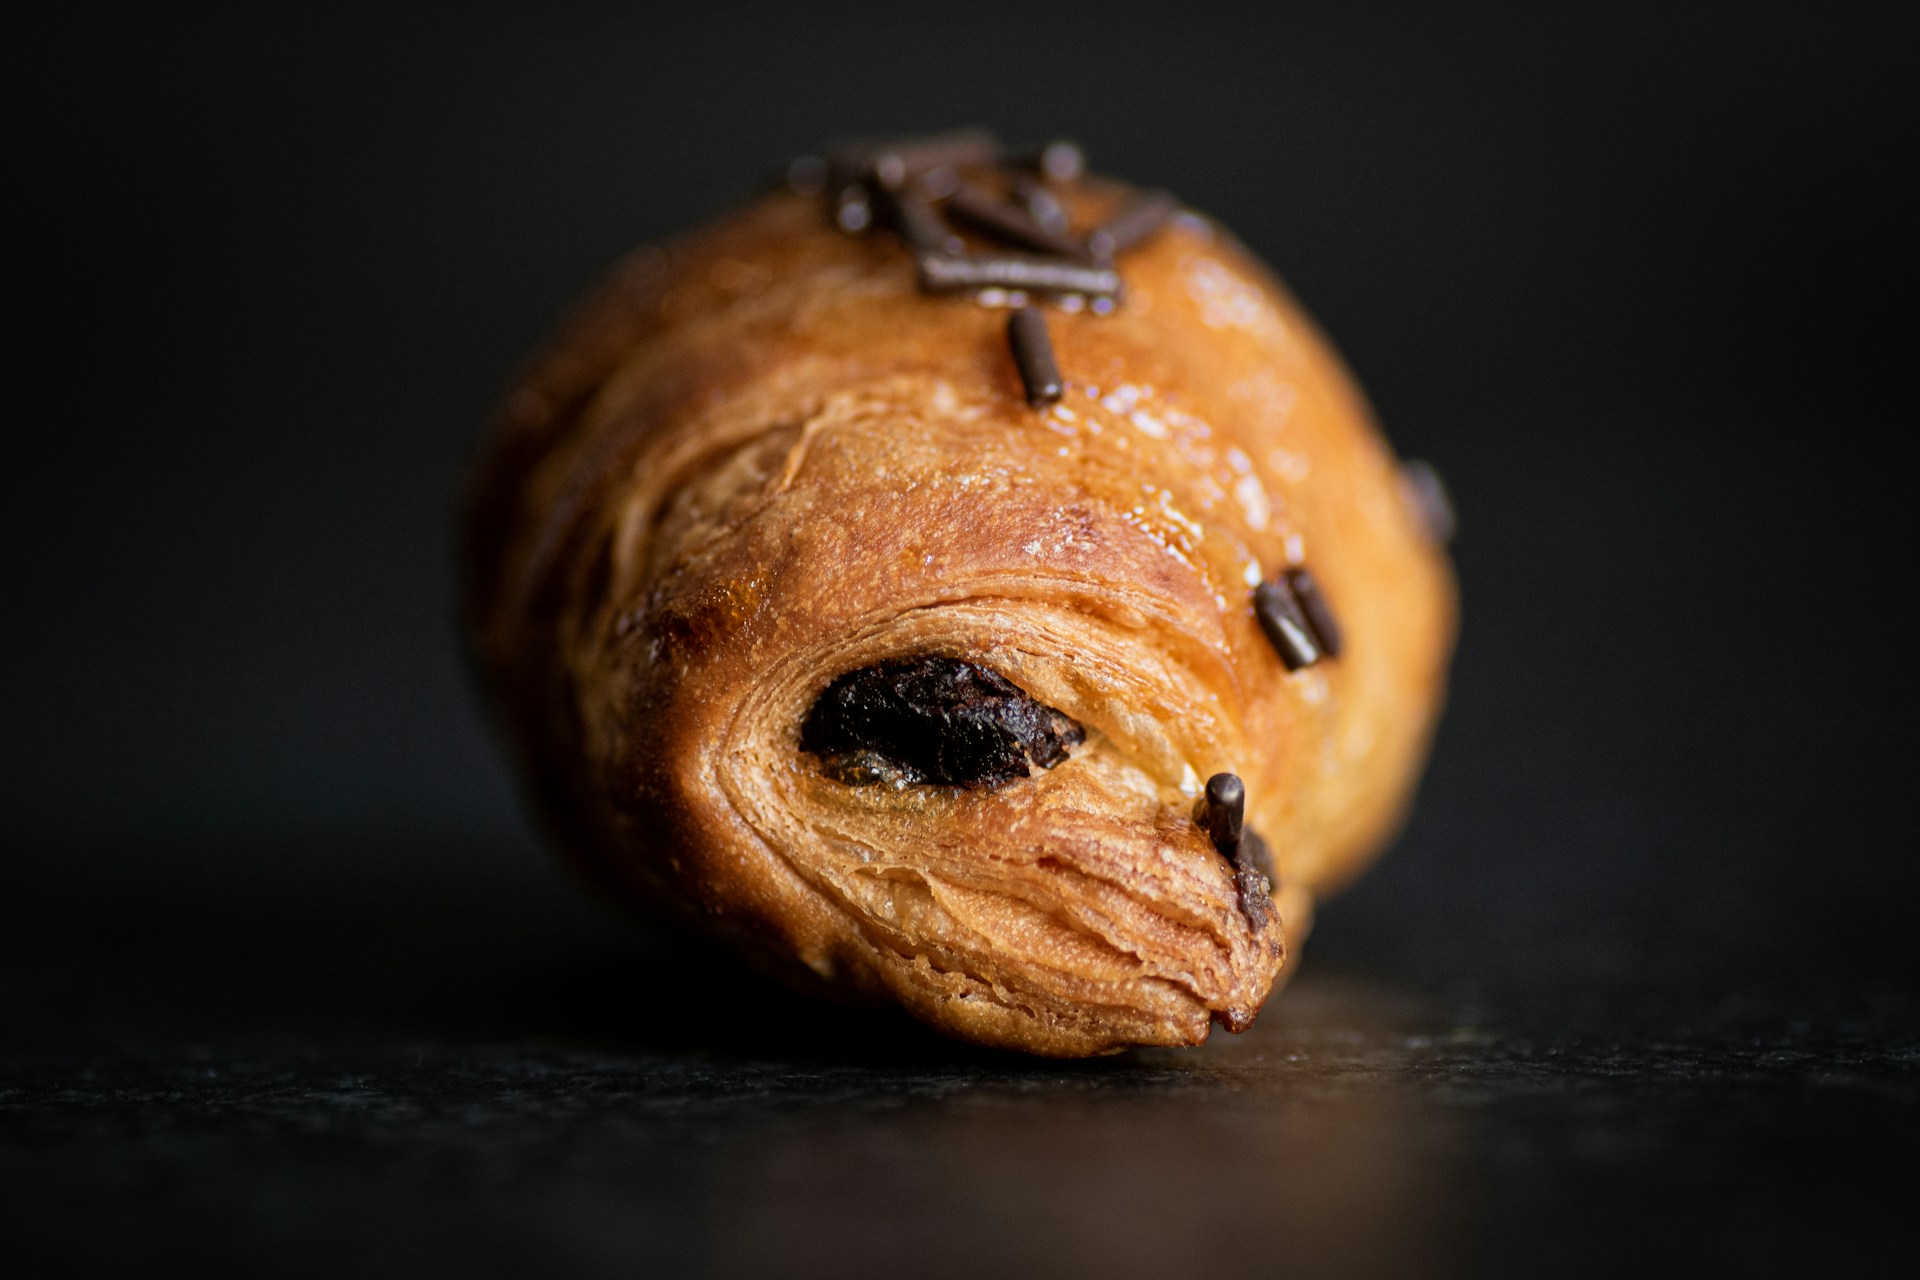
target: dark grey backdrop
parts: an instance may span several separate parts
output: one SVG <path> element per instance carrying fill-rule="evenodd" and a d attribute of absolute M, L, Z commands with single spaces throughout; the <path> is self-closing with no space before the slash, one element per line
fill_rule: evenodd
<path fill-rule="evenodd" d="M 581 905 L 544 862 L 472 701 L 452 623 L 450 509 L 460 465 L 505 371 L 609 258 L 726 204 L 787 156 L 841 134 L 986 123 L 1013 140 L 1075 136 L 1102 169 L 1169 187 L 1233 227 L 1286 277 L 1347 353 L 1401 451 L 1437 461 L 1457 491 L 1465 620 L 1451 706 L 1413 827 L 1376 873 L 1325 914 L 1308 965 L 1462 999 L 1535 1000 L 1563 1025 L 1677 999 L 1661 1029 L 1751 1015 L 1769 1034 L 1871 1024 L 1900 1041 L 1911 1006 L 1914 475 L 1893 454 L 1911 429 L 1913 72 L 1892 16 L 1846 6 L 1658 6 L 1602 13 L 1547 6 L 1037 12 L 987 3 L 920 12 L 551 10 L 124 12 L 81 6 L 15 42 L 8 107 L 17 298 L 3 547 L 4 1017 L 20 1044 L 173 1044 L 273 1032 L 304 1052 L 347 1039 L 624 1027 L 627 987 L 682 967 Z M 1914 1173 L 1905 1141 L 1869 1159 L 1882 1191 Z"/>
<path fill-rule="evenodd" d="M 36 229 L 12 246 L 24 283 L 7 530 L 5 801 L 17 864 L 95 859 L 209 866 L 339 841 L 520 850 L 528 838 L 468 691 L 451 623 L 449 523 L 455 477 L 500 379 L 569 298 L 621 249 L 683 226 L 743 193 L 783 157 L 845 132 L 985 122 L 1014 139 L 1070 134 L 1109 170 L 1169 186 L 1234 227 L 1286 276 L 1347 352 L 1402 452 L 1436 459 L 1459 492 L 1465 628 L 1455 695 L 1412 846 L 1387 875 L 1469 933 L 1495 926 L 1527 941 L 1611 928 L 1778 937 L 1810 911 L 1868 917 L 1913 882 L 1897 755 L 1911 701 L 1907 475 L 1883 452 L 1910 418 L 1909 204 L 1897 197 L 1915 138 L 1892 30 L 1837 8 L 1786 15 L 1747 7 L 1602 16 L 1495 9 L 1044 18 L 987 4 L 921 18 L 444 14 L 96 15 L 27 41 L 13 150 Z"/>

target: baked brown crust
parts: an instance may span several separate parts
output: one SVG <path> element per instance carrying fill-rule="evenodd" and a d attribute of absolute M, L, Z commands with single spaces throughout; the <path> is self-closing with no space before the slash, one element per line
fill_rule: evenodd
<path fill-rule="evenodd" d="M 913 261 L 891 234 L 840 235 L 812 200 L 782 191 L 621 263 L 511 391 L 474 475 L 467 537 L 472 631 L 540 799 L 580 862 L 618 894 L 667 906 L 789 976 L 897 1003 L 942 1031 L 987 1044 L 1061 1056 L 1205 1040 L 1212 1021 L 1247 1026 L 1303 938 L 1314 901 L 1356 873 L 1400 820 L 1438 710 L 1455 617 L 1449 567 L 1423 530 L 1357 388 L 1305 314 L 1247 254 L 1207 220 L 1187 214 L 1122 260 L 1127 297 L 1113 315 L 1048 314 L 1065 390 L 1057 406 L 1030 408 L 1007 345 L 1005 311 L 917 289 Z M 879 663 L 932 655 L 984 667 L 1085 729 L 1063 762 L 988 787 L 851 785 L 800 746 L 809 708 L 836 678 Z M 1255 582 L 1307 563 L 1346 634 L 1341 656 L 1289 673 L 1262 634 L 1250 602 Z M 1247 824 L 1272 850 L 1276 912 L 1258 909 L 1194 817 L 1206 778 L 1226 770 L 1245 780 Z M 1118 184 L 1086 182 L 1066 200 L 1079 226 L 1094 223 L 1128 194 Z"/>

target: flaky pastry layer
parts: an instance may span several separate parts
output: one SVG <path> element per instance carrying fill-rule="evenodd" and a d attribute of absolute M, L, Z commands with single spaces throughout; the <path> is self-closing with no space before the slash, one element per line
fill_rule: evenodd
<path fill-rule="evenodd" d="M 471 624 L 540 801 L 580 863 L 616 892 L 663 906 L 791 977 L 897 1003 L 940 1030 L 983 1043 L 1060 1056 L 1204 1040 L 1212 1023 L 1248 1025 L 1303 938 L 1314 901 L 1358 871 L 1400 820 L 1440 703 L 1455 613 L 1449 568 L 1404 497 L 1395 462 L 1337 357 L 1281 287 L 1209 221 L 1188 214 L 1124 259 L 1126 298 L 1114 314 L 1048 314 L 1066 393 L 1056 406 L 1030 408 L 1006 344 L 1006 311 L 918 291 L 911 259 L 886 232 L 854 239 L 827 226 L 816 202 L 781 192 L 621 264 L 510 392 L 475 476 L 468 528 Z M 995 673 L 1085 729 L 1064 762 L 991 787 L 850 785 L 799 744 L 809 707 L 838 676 L 921 655 L 961 660 Z M 1345 635 L 1339 658 L 1289 672 L 1255 621 L 1252 586 L 1295 564 L 1309 564 Z M 1205 779 L 1226 770 L 1245 780 L 1246 820 L 1272 851 L 1274 911 L 1251 903 L 1195 818 Z M 1091 182 L 1071 197 L 1077 218 L 1094 221 L 1125 189 Z"/>

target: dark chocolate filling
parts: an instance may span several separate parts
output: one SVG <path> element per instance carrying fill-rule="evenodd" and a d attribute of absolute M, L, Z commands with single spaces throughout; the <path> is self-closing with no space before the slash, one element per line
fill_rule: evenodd
<path fill-rule="evenodd" d="M 852 786 L 884 782 L 898 786 L 923 783 L 973 788 L 997 786 L 1031 774 L 1031 764 L 1050 769 L 1066 760 L 1070 748 L 1084 741 L 1084 730 L 1068 716 L 1038 702 L 996 673 L 965 661 L 938 656 L 884 662 L 840 676 L 816 699 L 801 729 L 801 749 L 820 755 L 827 775 Z"/>
<path fill-rule="evenodd" d="M 1270 894 L 1275 883 L 1270 849 L 1265 842 L 1250 826 L 1243 830 L 1238 849 L 1231 860 L 1235 869 L 1235 882 L 1240 896 L 1242 912 L 1255 930 L 1263 927 L 1272 909 Z"/>

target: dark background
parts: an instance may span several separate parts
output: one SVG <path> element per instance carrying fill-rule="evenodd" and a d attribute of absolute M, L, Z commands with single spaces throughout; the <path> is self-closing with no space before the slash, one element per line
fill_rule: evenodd
<path fill-rule="evenodd" d="M 1920 1245 L 1920 985 L 1914 981 L 1914 471 L 1894 454 L 1913 429 L 1914 50 L 1887 14 L 1844 6 L 1432 7 L 1067 12 L 979 4 L 919 11 L 368 10 L 121 12 L 88 5 L 14 35 L 6 80 L 15 327 L 1 546 L 0 1267 L 21 1275 L 194 1268 L 281 1274 L 534 1273 L 1593 1274 L 1675 1269 L 1891 1272 Z M 1100 169 L 1171 188 L 1231 226 L 1286 277 L 1347 353 L 1402 453 L 1434 459 L 1455 489 L 1465 622 L 1448 715 L 1411 829 L 1377 871 L 1324 912 L 1300 979 L 1245 1038 L 1091 1064 L 1028 1063 L 945 1044 L 897 1021 L 818 1010 L 657 943 L 580 896 L 545 859 L 474 703 L 452 619 L 452 492 L 505 372 L 609 259 L 741 197 L 786 157 L 838 136 L 960 125 L 1081 140 Z"/>

